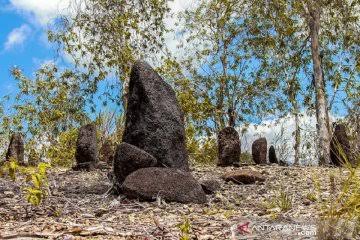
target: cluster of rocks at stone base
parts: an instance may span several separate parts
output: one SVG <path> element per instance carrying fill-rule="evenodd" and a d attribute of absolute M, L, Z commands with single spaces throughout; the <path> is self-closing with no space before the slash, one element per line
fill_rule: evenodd
<path fill-rule="evenodd" d="M 153 70 L 151 66 L 144 62 L 139 61 L 134 64 L 131 72 L 129 85 L 128 102 L 126 113 L 125 128 L 122 141 L 131 144 L 145 151 L 155 157 L 158 161 L 158 167 L 168 167 L 189 170 L 188 159 L 188 155 L 185 142 L 186 136 L 185 137 L 184 117 L 174 91 L 171 86 L 167 83 Z"/>
<path fill-rule="evenodd" d="M 130 77 L 125 126 L 123 137 L 123 142 L 117 147 L 114 162 L 113 168 L 116 181 L 115 184 L 120 187 L 120 191 L 129 197 L 138 198 L 145 200 L 154 200 L 157 196 L 169 201 L 174 201 L 184 203 L 194 202 L 195 203 L 204 203 L 206 199 L 205 193 L 199 183 L 192 176 L 189 172 L 188 157 L 185 142 L 185 132 L 183 114 L 177 101 L 175 92 L 147 63 L 139 61 L 135 63 L 132 69 Z"/>

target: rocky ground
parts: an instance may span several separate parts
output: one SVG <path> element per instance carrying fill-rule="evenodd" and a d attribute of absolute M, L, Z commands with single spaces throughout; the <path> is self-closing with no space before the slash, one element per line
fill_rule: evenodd
<path fill-rule="evenodd" d="M 0 239 L 39 239 L 43 238 L 56 239 L 182 239 L 215 239 L 316 239 L 317 219 L 320 209 L 325 204 L 320 200 L 329 198 L 330 187 L 329 174 L 333 173 L 341 178 L 346 170 L 314 167 L 283 167 L 275 165 L 270 166 L 244 166 L 236 168 L 200 167 L 193 168 L 193 173 L 198 180 L 211 179 L 217 179 L 221 184 L 221 188 L 216 194 L 208 195 L 208 203 L 203 205 L 189 204 L 167 203 L 159 199 L 153 202 L 142 202 L 135 200 L 128 200 L 123 196 L 114 196 L 106 194 L 111 185 L 107 175 L 108 170 L 97 170 L 90 172 L 76 172 L 68 170 L 54 170 L 49 174 L 50 194 L 39 207 L 33 207 L 29 205 L 21 194 L 20 186 L 8 179 L 0 178 Z M 236 169 L 249 169 L 259 172 L 266 178 L 266 182 L 247 185 L 240 185 L 230 182 L 223 181 L 221 177 L 224 173 Z M 188 230 L 190 238 L 184 238 Z"/>

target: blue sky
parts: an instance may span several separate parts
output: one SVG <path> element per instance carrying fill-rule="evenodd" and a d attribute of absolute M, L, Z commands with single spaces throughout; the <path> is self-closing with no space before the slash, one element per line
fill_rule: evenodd
<path fill-rule="evenodd" d="M 9 71 L 13 66 L 17 66 L 21 68 L 27 76 L 31 76 L 34 71 L 44 62 L 52 59 L 56 56 L 54 50 L 47 41 L 43 27 L 31 20 L 31 15 L 28 15 L 16 8 L 7 0 L 0 0 L 0 24 L 1 28 L 0 35 L 0 96 L 12 94 L 16 91 L 16 82 L 11 76 Z"/>

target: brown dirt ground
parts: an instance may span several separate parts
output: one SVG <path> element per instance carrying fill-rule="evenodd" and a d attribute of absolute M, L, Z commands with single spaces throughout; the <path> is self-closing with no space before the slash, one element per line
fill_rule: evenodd
<path fill-rule="evenodd" d="M 312 167 L 283 167 L 275 165 L 267 166 L 242 166 L 238 168 L 226 167 L 193 167 L 193 174 L 198 179 L 218 179 L 221 183 L 221 188 L 215 195 L 208 195 L 208 203 L 203 205 L 171 203 L 166 203 L 160 199 L 153 202 L 141 202 L 137 200 L 129 200 L 122 196 L 115 196 L 105 194 L 111 185 L 110 181 L 107 177 L 108 170 L 97 170 L 89 172 L 76 172 L 69 170 L 52 170 L 49 175 L 49 188 L 51 193 L 39 207 L 34 207 L 28 204 L 22 195 L 21 186 L 5 178 L 0 178 L 0 239 L 137 239 L 141 240 L 160 239 L 180 239 L 181 234 L 179 224 L 183 223 L 187 217 L 191 224 L 190 239 L 316 239 L 315 235 L 309 236 L 303 236 L 316 228 L 317 217 L 321 206 L 321 199 L 329 198 L 329 174 L 333 173 L 337 176 L 343 176 L 345 170 L 339 169 Z M 251 169 L 262 173 L 266 178 L 266 182 L 249 185 L 239 185 L 221 180 L 221 175 L 235 169 Z M 291 199 L 292 206 L 290 210 L 283 211 L 277 207 L 265 203 L 278 198 L 281 188 Z M 249 222 L 250 233 L 235 231 L 234 227 L 245 224 Z M 318 197 L 318 201 L 313 202 L 308 199 L 309 193 L 313 193 Z M 320 182 L 320 194 L 315 188 L 315 183 Z M 291 229 L 297 226 L 305 227 L 302 229 Z M 237 236 L 232 236 L 232 232 L 237 232 Z M 280 228 L 276 229 L 275 224 L 279 224 Z M 285 231 L 286 225 L 291 230 Z"/>

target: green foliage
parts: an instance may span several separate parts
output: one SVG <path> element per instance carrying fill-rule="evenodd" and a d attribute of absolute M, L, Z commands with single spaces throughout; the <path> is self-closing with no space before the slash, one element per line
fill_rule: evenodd
<path fill-rule="evenodd" d="M 20 130 L 26 127 L 27 132 L 31 134 L 33 138 L 38 137 L 43 140 L 52 141 L 59 133 L 68 129 L 86 120 L 86 115 L 83 110 L 85 105 L 85 97 L 79 77 L 77 73 L 68 70 L 60 71 L 56 65 L 49 63 L 41 66 L 35 74 L 35 79 L 30 79 L 25 76 L 19 68 L 13 68 L 11 72 L 18 82 L 19 93 L 15 97 L 15 103 L 13 106 L 14 112 L 8 112 L 9 116 L 4 116 L 3 121 L 8 122 L 8 126 Z"/>
<path fill-rule="evenodd" d="M 254 163 L 252 159 L 252 154 L 248 152 L 242 152 L 240 156 L 240 163 L 247 164 L 252 164 Z"/>
<path fill-rule="evenodd" d="M 98 82 L 106 78 L 109 73 L 115 73 L 122 80 L 127 79 L 129 75 L 131 66 L 135 60 L 154 57 L 159 51 L 163 49 L 165 26 L 163 20 L 169 9 L 167 5 L 168 0 L 110 0 L 106 1 L 98 0 L 89 0 L 91 1 L 71 2 L 69 7 L 77 10 L 76 14 L 62 17 L 57 26 L 47 33 L 49 40 L 59 44 L 62 50 L 72 56 L 76 66 L 80 68 L 85 69 L 83 78 L 88 82 L 88 89 L 91 93 L 96 91 Z"/>
<path fill-rule="evenodd" d="M 188 79 L 181 77 L 177 84 L 180 92 L 179 97 L 182 104 L 188 112 L 194 112 L 196 117 L 191 119 L 198 131 L 202 130 L 213 133 L 219 131 L 227 125 L 230 117 L 228 110 L 233 108 L 235 115 L 235 124 L 246 122 L 249 115 L 260 117 L 265 115 L 272 110 L 274 95 L 270 95 L 277 86 L 277 80 L 270 78 L 260 79 L 261 73 L 258 67 L 256 56 L 252 56 L 251 51 L 246 45 L 247 33 L 247 26 L 243 20 L 246 16 L 246 1 L 201 0 L 197 2 L 193 7 L 180 15 L 180 21 L 184 22 L 183 31 L 184 41 L 181 46 L 187 54 L 180 64 L 188 74 Z"/>
<path fill-rule="evenodd" d="M 292 210 L 292 204 L 293 200 L 291 195 L 290 195 L 282 189 L 274 196 L 274 197 L 265 202 L 265 208 L 268 209 L 269 212 L 276 215 L 279 212 L 277 211 L 285 212 L 290 210 L 291 208 Z"/>
<path fill-rule="evenodd" d="M 191 223 L 189 219 L 185 217 L 182 223 L 178 224 L 178 228 L 179 228 L 181 235 L 180 233 L 180 237 L 179 240 L 190 240 L 191 238 L 190 239 L 191 227 Z"/>
<path fill-rule="evenodd" d="M 50 164 L 45 163 L 41 163 L 34 169 L 26 169 L 22 172 L 27 175 L 26 177 L 26 181 L 31 183 L 31 187 L 25 187 L 24 190 L 26 193 L 26 198 L 28 202 L 35 206 L 38 206 L 44 198 L 45 198 L 48 185 L 47 172 L 47 170 L 50 166 Z"/>
<path fill-rule="evenodd" d="M 197 139 L 195 134 L 195 130 L 193 126 L 189 126 L 186 130 L 187 142 L 187 148 L 190 156 L 190 160 L 195 164 L 213 164 L 216 162 L 217 158 L 217 144 L 216 140 L 212 137 L 203 138 Z"/>
<path fill-rule="evenodd" d="M 1 172 L 0 176 L 2 176 L 6 174 L 8 174 L 12 181 L 15 181 L 16 179 L 16 173 L 20 167 L 17 162 L 16 159 L 9 159 L 11 160 L 7 161 L 1 166 L 0 171 Z"/>
<path fill-rule="evenodd" d="M 306 196 L 307 199 L 312 202 L 316 202 L 318 198 L 317 199 L 316 193 L 312 192 L 308 192 Z"/>
<path fill-rule="evenodd" d="M 48 149 L 46 152 L 46 156 L 50 159 L 52 166 L 67 167 L 71 167 L 73 164 L 75 160 L 76 143 L 78 134 L 78 130 L 74 128 L 67 131 L 61 133 L 56 140 Z"/>
<path fill-rule="evenodd" d="M 0 177 L 5 177 L 3 176 L 8 175 L 12 181 L 18 181 L 24 186 L 23 190 L 26 196 L 26 200 L 32 205 L 37 206 L 43 201 L 47 194 L 48 182 L 47 175 L 47 171 L 51 164 L 44 163 L 40 163 L 37 167 L 29 167 L 19 166 L 15 160 L 10 160 L 0 167 Z"/>

